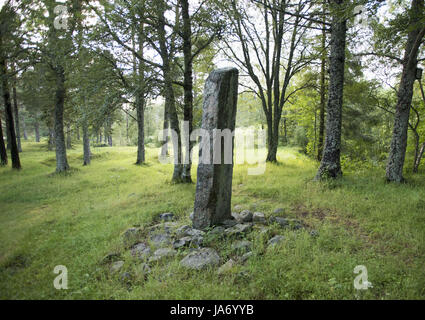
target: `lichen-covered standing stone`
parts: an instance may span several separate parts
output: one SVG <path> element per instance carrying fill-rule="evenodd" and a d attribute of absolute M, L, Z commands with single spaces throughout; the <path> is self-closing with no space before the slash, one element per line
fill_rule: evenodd
<path fill-rule="evenodd" d="M 231 218 L 231 200 L 233 165 L 234 134 L 236 113 L 238 86 L 238 70 L 234 68 L 225 68 L 215 70 L 211 73 L 205 83 L 202 122 L 201 127 L 210 137 L 202 136 L 199 154 L 199 163 L 197 171 L 197 182 L 194 208 L 193 225 L 195 229 L 203 229 Z M 222 138 L 223 134 L 226 138 Z"/>

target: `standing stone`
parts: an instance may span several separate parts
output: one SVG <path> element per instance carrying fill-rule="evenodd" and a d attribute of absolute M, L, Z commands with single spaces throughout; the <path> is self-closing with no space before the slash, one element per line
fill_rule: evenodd
<path fill-rule="evenodd" d="M 201 229 L 220 223 L 225 220 L 232 219 L 231 212 L 231 200 L 233 165 L 234 134 L 236 113 L 238 86 L 238 70 L 234 68 L 216 69 L 210 74 L 206 82 L 204 90 L 204 99 L 202 121 L 201 128 L 209 134 L 209 147 L 208 140 L 201 142 L 201 146 L 199 153 L 199 163 L 197 173 L 197 180 L 194 210 L 193 224 L 194 228 Z M 208 138 L 203 135 L 202 140 Z"/>

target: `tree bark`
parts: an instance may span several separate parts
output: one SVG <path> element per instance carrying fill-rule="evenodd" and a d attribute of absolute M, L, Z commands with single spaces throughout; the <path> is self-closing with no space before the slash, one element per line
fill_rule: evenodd
<path fill-rule="evenodd" d="M 407 142 L 408 127 L 410 111 L 413 93 L 413 87 L 416 75 L 417 59 L 420 44 L 424 36 L 425 28 L 421 30 L 418 26 L 424 27 L 419 21 L 424 8 L 424 0 L 412 0 L 410 12 L 410 23 L 411 31 L 409 32 L 403 60 L 403 68 L 398 93 L 398 99 L 395 112 L 392 139 L 386 169 L 386 179 L 390 182 L 404 182 L 403 171 Z"/>
<path fill-rule="evenodd" d="M 67 157 L 65 142 L 64 127 L 63 122 L 64 102 L 66 90 L 65 89 L 65 76 L 63 68 L 61 65 L 56 65 L 56 85 L 55 108 L 55 126 L 54 130 L 56 153 L 56 172 L 58 173 L 67 171 L 69 168 Z"/>
<path fill-rule="evenodd" d="M 193 130 L 193 77 L 192 54 L 192 43 L 191 39 L 192 35 L 191 28 L 191 20 L 189 14 L 189 0 L 181 0 L 183 25 L 183 33 L 182 31 L 183 41 L 184 67 L 184 81 L 183 85 L 184 91 L 184 121 L 188 123 L 184 126 L 186 140 L 185 159 L 181 178 L 183 183 L 192 183 L 191 175 L 192 157 L 192 151 L 194 143 L 190 140 L 190 136 Z"/>
<path fill-rule="evenodd" d="M 39 124 L 38 119 L 36 118 L 34 123 L 35 139 L 35 140 L 37 143 L 40 142 Z"/>
<path fill-rule="evenodd" d="M 26 125 L 24 114 L 22 114 L 22 120 L 23 134 L 24 140 L 27 141 L 28 139 L 28 137 Z"/>
<path fill-rule="evenodd" d="M 136 113 L 138 133 L 137 148 L 137 155 L 136 164 L 143 164 L 145 161 L 145 143 L 144 124 L 145 100 L 145 85 L 144 72 L 145 66 L 143 61 L 140 58 L 138 62 L 138 67 L 134 70 L 137 75 L 138 84 L 138 88 L 136 98 Z M 143 20 L 140 24 L 138 32 L 138 50 L 140 57 L 143 57 L 144 52 L 143 48 L 144 44 L 144 27 Z"/>
<path fill-rule="evenodd" d="M 321 162 L 323 151 L 324 138 L 325 124 L 325 108 L 326 100 L 325 102 L 326 92 L 325 80 L 326 66 L 326 29 L 324 24 L 322 28 L 321 48 L 322 52 L 321 59 L 321 63 L 320 86 L 320 97 L 319 120 L 319 132 L 317 152 L 317 160 Z"/>
<path fill-rule="evenodd" d="M 323 178 L 336 178 L 342 175 L 340 161 L 342 112 L 343 96 L 346 36 L 346 20 L 341 18 L 341 8 L 343 5 L 343 0 L 334 0 L 332 3 L 335 11 L 332 20 L 330 63 L 330 70 L 329 93 L 327 111 L 326 134 L 325 143 L 321 163 L 316 176 L 317 181 Z"/>
<path fill-rule="evenodd" d="M 12 105 L 11 101 L 10 96 L 9 86 L 7 78 L 7 64 L 6 59 L 2 51 L 0 54 L 0 74 L 2 85 L 2 91 L 5 107 L 5 117 L 7 125 L 8 134 L 10 138 L 10 147 L 12 164 L 12 168 L 17 169 L 21 169 L 21 165 L 19 156 L 19 152 L 17 143 L 16 138 L 14 125 Z M 2 48 L 2 39 L 0 35 L 0 48 Z"/>
<path fill-rule="evenodd" d="M 12 83 L 13 84 L 12 88 L 13 100 L 13 107 L 15 122 L 15 130 L 17 142 L 18 150 L 20 152 L 22 152 L 21 141 L 20 133 L 19 118 L 19 114 L 17 97 L 16 82 L 15 76 Z"/>
<path fill-rule="evenodd" d="M 67 149 L 71 149 L 72 147 L 72 139 L 71 134 L 72 134 L 70 125 L 68 124 L 67 123 L 66 130 L 67 130 L 66 137 L 66 147 Z"/>
<path fill-rule="evenodd" d="M 180 130 L 177 112 L 175 105 L 175 97 L 172 82 L 172 78 L 170 60 L 171 53 L 168 51 L 166 39 L 165 24 L 165 19 L 164 15 L 165 9 L 165 5 L 164 1 L 159 1 L 158 6 L 158 36 L 160 51 L 162 62 L 162 68 L 164 80 L 165 107 L 169 114 L 170 128 L 177 139 L 173 139 L 174 165 L 174 169 L 172 178 L 172 182 L 177 183 L 181 182 L 182 166 L 182 147 Z"/>
<path fill-rule="evenodd" d="M 85 166 L 90 164 L 91 160 L 90 142 L 89 138 L 87 120 L 85 119 L 84 118 L 82 126 L 83 132 L 83 161 L 84 159 L 83 165 Z"/>
<path fill-rule="evenodd" d="M 418 172 L 420 163 L 422 158 L 425 151 L 425 141 L 421 146 L 419 151 L 415 159 L 414 167 L 413 172 L 416 173 Z"/>
<path fill-rule="evenodd" d="M 2 127 L 1 118 L 1 112 L 0 115 L 0 166 L 2 166 L 7 165 L 8 161 L 6 147 L 4 141 L 3 131 Z"/>

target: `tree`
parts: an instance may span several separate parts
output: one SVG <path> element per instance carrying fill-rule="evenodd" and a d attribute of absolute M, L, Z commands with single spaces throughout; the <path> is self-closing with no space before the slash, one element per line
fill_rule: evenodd
<path fill-rule="evenodd" d="M 11 42 L 13 46 L 13 40 L 10 39 L 13 37 L 13 28 L 16 27 L 16 22 L 17 16 L 9 1 L 1 8 L 0 15 L 1 19 L 0 26 L 0 73 L 2 93 L 5 106 L 5 117 L 7 125 L 7 131 L 10 138 L 11 155 L 12 163 L 12 168 L 17 169 L 21 169 L 21 166 L 18 147 L 16 139 L 12 105 L 9 84 L 9 79 L 11 75 L 8 70 L 7 63 L 8 57 L 6 53 L 12 51 L 10 50 Z"/>
<path fill-rule="evenodd" d="M 416 71 L 418 60 L 418 52 L 425 34 L 424 19 L 424 0 L 412 0 L 409 12 L 409 30 L 402 64 L 403 68 L 398 93 L 398 99 L 395 112 L 392 139 L 386 169 L 386 179 L 391 182 L 404 182 L 403 171 L 407 142 L 407 134 L 413 91 L 413 86 L 416 76 Z"/>

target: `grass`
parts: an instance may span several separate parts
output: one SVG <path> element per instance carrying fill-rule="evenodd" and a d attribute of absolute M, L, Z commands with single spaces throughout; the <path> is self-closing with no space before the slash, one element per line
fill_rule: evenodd
<path fill-rule="evenodd" d="M 82 167 L 81 145 L 68 152 L 70 165 L 74 170 L 68 175 L 55 175 L 55 153 L 46 151 L 46 144 L 24 143 L 21 158 L 23 170 L 13 172 L 10 167 L 0 168 L 0 299 L 425 299 L 425 184 L 424 173 L 408 177 L 409 183 L 400 185 L 384 183 L 384 170 L 378 168 L 356 170 L 345 168 L 343 178 L 335 182 L 321 183 L 312 181 L 318 164 L 289 148 L 279 149 L 280 164 L 268 164 L 264 175 L 253 176 L 247 174 L 247 165 L 236 165 L 234 172 L 232 205 L 240 204 L 249 209 L 263 212 L 268 216 L 278 207 L 283 207 L 289 216 L 303 220 L 307 228 L 296 231 L 282 230 L 273 225 L 271 233 L 285 235 L 284 243 L 271 250 L 265 250 L 267 238 L 254 231 L 247 237 L 254 242 L 253 257 L 244 265 L 238 265 L 226 274 L 218 275 L 215 268 L 200 272 L 186 271 L 177 264 L 182 253 L 169 263 L 154 265 L 148 278 L 137 272 L 139 265 L 123 246 L 121 233 L 132 226 L 148 226 L 161 212 L 174 212 L 183 223 L 189 223 L 188 215 L 193 209 L 195 185 L 171 185 L 172 166 L 160 164 L 157 159 L 158 149 L 147 149 L 147 165 L 134 166 L 136 151 L 134 147 L 97 148 L 93 150 L 95 156 L 90 166 Z M 110 252 L 119 252 L 125 261 L 124 270 L 134 276 L 131 287 L 121 281 L 118 275 L 111 275 L 106 266 L 101 263 L 103 257 Z M 354 267 L 358 265 L 366 265 L 373 288 L 360 291 L 353 288 Z M 53 272 L 55 265 L 65 265 L 68 270 L 68 290 L 56 290 L 52 284 L 56 276 Z M 213 237 L 208 239 L 210 246 L 219 248 L 224 263 L 230 255 L 230 240 L 220 240 Z M 310 234 L 310 230 L 317 230 L 318 235 L 313 238 Z"/>

